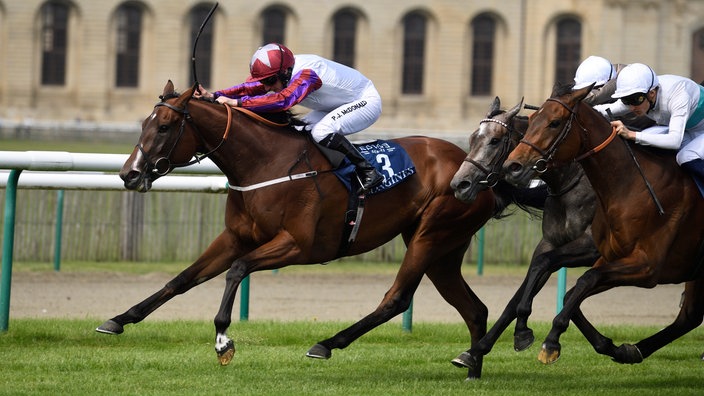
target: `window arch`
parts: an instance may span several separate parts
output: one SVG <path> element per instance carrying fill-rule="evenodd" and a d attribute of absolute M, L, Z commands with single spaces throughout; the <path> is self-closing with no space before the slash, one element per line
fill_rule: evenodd
<path fill-rule="evenodd" d="M 693 80 L 703 85 L 704 85 L 704 27 L 703 27 L 693 33 L 692 40 L 692 49 L 691 72 L 691 76 Z"/>
<path fill-rule="evenodd" d="M 195 49 L 195 66 L 198 76 L 199 83 L 205 86 L 211 86 L 213 47 L 213 36 L 215 20 L 212 20 L 205 25 L 198 40 L 198 45 Z M 203 22 L 212 8 L 212 4 L 202 3 L 192 8 L 189 16 L 190 32 L 190 48 L 193 48 L 198 33 Z M 189 58 L 189 71 L 189 80 L 191 84 L 196 83 L 193 80 L 193 62 Z"/>
<path fill-rule="evenodd" d="M 262 45 L 269 43 L 278 43 L 285 44 L 286 15 L 286 11 L 278 7 L 269 7 L 263 11 L 261 16 L 262 20 Z"/>
<path fill-rule="evenodd" d="M 555 78 L 555 82 L 568 83 L 572 81 L 581 58 L 581 33 L 582 27 L 580 22 L 574 18 L 566 18 L 559 21 L 556 26 Z"/>
<path fill-rule="evenodd" d="M 344 9 L 337 12 L 333 17 L 333 60 L 337 62 L 351 67 L 355 67 L 356 40 L 358 20 L 358 14 L 350 9 Z"/>
<path fill-rule="evenodd" d="M 494 52 L 496 28 L 496 21 L 490 14 L 481 14 L 473 19 L 471 23 L 472 27 L 472 49 L 470 91 L 471 95 L 490 95 L 492 90 L 494 59 Z"/>
<path fill-rule="evenodd" d="M 41 81 L 42 85 L 65 85 L 66 79 L 66 70 L 68 46 L 68 30 L 69 8 L 67 4 L 56 2 L 46 2 L 41 9 L 41 47 L 42 51 L 41 70 Z"/>
<path fill-rule="evenodd" d="M 419 12 L 413 12 L 406 15 L 403 19 L 403 49 L 402 72 L 402 88 L 401 90 L 403 94 L 423 94 L 423 86 L 425 47 L 427 32 L 427 18 Z"/>
<path fill-rule="evenodd" d="M 143 9 L 137 4 L 128 3 L 120 6 L 116 12 L 116 64 L 115 85 L 118 87 L 137 87 L 139 83 L 139 72 L 141 40 Z"/>

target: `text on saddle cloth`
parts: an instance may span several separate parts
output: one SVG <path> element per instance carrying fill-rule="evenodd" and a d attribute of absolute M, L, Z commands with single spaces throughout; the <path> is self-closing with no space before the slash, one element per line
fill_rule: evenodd
<path fill-rule="evenodd" d="M 367 195 L 372 195 L 380 193 L 389 189 L 405 180 L 417 172 L 412 160 L 405 150 L 401 146 L 394 142 L 382 140 L 376 140 L 371 142 L 367 142 L 360 144 L 355 143 L 355 145 L 360 152 L 384 177 L 384 182 L 367 193 Z M 356 178 L 355 171 L 355 166 L 345 158 L 342 163 L 334 172 L 340 181 L 344 184 L 348 191 L 352 191 L 352 177 Z"/>

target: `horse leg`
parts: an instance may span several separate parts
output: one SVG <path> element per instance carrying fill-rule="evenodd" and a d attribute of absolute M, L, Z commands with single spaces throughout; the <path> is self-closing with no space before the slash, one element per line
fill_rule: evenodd
<path fill-rule="evenodd" d="M 251 273 L 262 270 L 281 268 L 288 265 L 302 262 L 300 254 L 301 250 L 294 239 L 288 232 L 282 231 L 274 238 L 256 249 L 232 262 L 226 276 L 226 284 L 219 309 L 214 319 L 216 334 L 215 348 L 220 365 L 228 365 L 234 356 L 235 350 L 234 342 L 225 334 L 231 323 L 232 311 L 237 290 L 242 280 Z"/>
<path fill-rule="evenodd" d="M 432 247 L 418 248 L 419 242 L 410 242 L 402 263 L 392 286 L 385 294 L 381 302 L 375 310 L 351 326 L 339 332 L 332 337 L 317 343 L 306 352 L 307 357 L 323 359 L 329 359 L 332 354 L 332 349 L 343 349 L 366 333 L 408 309 L 414 294 L 431 260 L 432 254 Z"/>
<path fill-rule="evenodd" d="M 461 249 L 452 255 L 451 259 L 433 263 L 427 270 L 426 274 L 443 298 L 456 309 L 463 319 L 470 333 L 472 348 L 485 337 L 486 333 L 488 313 L 487 307 L 471 289 L 462 276 L 461 267 L 465 249 Z M 459 367 L 466 367 L 468 371 L 467 379 L 477 379 L 481 377 L 482 365 L 482 355 L 472 360 L 471 364 L 465 365 L 463 361 L 457 362 L 453 358 L 452 363 Z"/>
<path fill-rule="evenodd" d="M 566 293 L 563 308 L 556 316 L 553 320 L 551 329 L 545 339 L 538 357 L 538 360 L 545 364 L 553 363 L 559 359 L 561 346 L 560 348 L 559 337 L 567 330 L 570 321 L 574 313 L 578 311 L 581 303 L 584 299 L 591 295 L 596 294 L 596 286 L 599 282 L 602 274 L 598 271 L 594 269 L 590 269 L 583 274 L 577 281 L 574 287 Z"/>
<path fill-rule="evenodd" d="M 669 343 L 696 328 L 701 324 L 704 318 L 704 277 L 699 279 L 685 283 L 685 289 L 684 296 L 680 310 L 674 322 L 657 333 L 649 337 L 638 342 L 635 346 L 642 356 L 642 360 Z M 630 345 L 624 344 L 617 349 L 615 356 L 612 356 L 614 360 L 620 363 L 638 363 L 633 361 L 628 353 Z"/>
<path fill-rule="evenodd" d="M 514 350 L 519 351 L 527 349 L 533 342 L 534 338 L 532 330 L 528 326 L 527 322 L 532 310 L 532 305 L 534 298 L 542 289 L 552 273 L 557 272 L 561 267 L 570 268 L 592 266 L 600 255 L 594 244 L 591 233 L 583 233 L 580 237 L 554 249 L 552 244 L 544 240 L 539 243 L 531 262 L 525 283 L 526 288 L 516 308 L 517 319 L 514 334 Z"/>
<path fill-rule="evenodd" d="M 108 320 L 96 329 L 97 332 L 108 334 L 121 334 L 124 330 L 124 325 L 141 321 L 158 308 L 175 296 L 182 294 L 194 287 L 224 272 L 230 265 L 233 259 L 234 253 L 231 247 L 231 235 L 226 231 L 219 235 L 196 261 L 170 281 L 160 290 L 141 302 L 135 305 L 125 312 Z"/>

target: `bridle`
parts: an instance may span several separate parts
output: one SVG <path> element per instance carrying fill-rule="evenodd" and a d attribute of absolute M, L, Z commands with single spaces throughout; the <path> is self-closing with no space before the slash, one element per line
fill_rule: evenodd
<path fill-rule="evenodd" d="M 497 153 L 490 161 L 487 167 L 486 167 L 468 156 L 463 160 L 473 165 L 486 175 L 484 180 L 477 182 L 480 184 L 485 184 L 489 187 L 494 187 L 503 176 L 503 172 L 501 170 L 503 162 L 511 150 L 512 132 L 522 137 L 523 135 L 505 122 L 491 118 L 487 118 L 479 121 L 480 125 L 484 123 L 495 123 L 505 128 L 508 132 L 502 139 L 503 143 L 500 150 Z"/>
<path fill-rule="evenodd" d="M 154 105 L 155 109 L 163 106 L 182 115 L 183 116 L 180 124 L 177 137 L 165 156 L 161 156 L 152 162 L 149 154 L 145 151 L 141 142 L 135 145 L 145 159 L 145 172 L 155 173 L 159 176 L 163 176 L 169 173 L 174 168 L 189 166 L 196 163 L 200 163 L 202 159 L 206 158 L 220 148 L 226 140 L 230 129 L 232 115 L 230 106 L 225 105 L 228 115 L 228 119 L 226 128 L 222 138 L 218 145 L 207 153 L 201 154 L 196 153 L 193 159 L 187 162 L 174 164 L 171 161 L 171 156 L 183 136 L 187 120 L 196 131 L 196 135 L 202 140 L 202 135 L 190 114 L 186 105 L 183 107 L 177 107 L 165 101 L 178 96 L 175 95 L 166 97 L 160 95 L 161 101 Z"/>
<path fill-rule="evenodd" d="M 572 127 L 573 120 L 577 120 L 577 124 L 585 135 L 588 134 L 588 130 L 580 123 L 577 114 L 578 107 L 581 101 L 577 101 L 572 108 L 562 101 L 556 98 L 549 98 L 545 101 L 550 101 L 558 103 L 570 112 L 570 116 L 562 129 L 555 139 L 546 150 L 544 150 L 532 143 L 522 138 L 519 142 L 527 145 L 539 153 L 543 157 L 536 161 L 532 169 L 537 173 L 541 174 L 548 170 L 550 165 L 557 150 L 566 138 Z M 580 155 L 575 158 L 573 162 L 578 162 L 600 151 L 610 144 L 617 135 L 616 130 L 612 127 L 612 132 L 604 142 Z"/>

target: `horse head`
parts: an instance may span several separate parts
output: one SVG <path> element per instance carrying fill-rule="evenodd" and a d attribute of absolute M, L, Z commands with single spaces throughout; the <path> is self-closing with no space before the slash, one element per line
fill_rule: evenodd
<path fill-rule="evenodd" d="M 527 186 L 537 173 L 539 174 L 558 164 L 573 161 L 583 149 L 585 143 L 581 140 L 586 136 L 580 133 L 569 133 L 576 128 L 580 131 L 586 131 L 579 121 L 575 122 L 579 110 L 595 111 L 582 102 L 593 86 L 588 86 L 578 90 L 572 90 L 572 85 L 562 85 L 555 88 L 550 98 L 546 100 L 538 110 L 529 117 L 528 127 L 522 139 L 503 164 L 503 171 L 506 181 L 519 186 Z"/>
<path fill-rule="evenodd" d="M 189 161 L 198 151 L 198 138 L 187 124 L 190 119 L 188 104 L 192 96 L 194 87 L 181 94 L 174 92 L 173 83 L 169 80 L 165 86 L 159 102 L 154 106 L 153 112 L 142 122 L 142 132 L 138 143 L 132 153 L 123 166 L 119 173 L 127 189 L 147 192 L 151 187 L 153 181 L 169 173 L 176 167 L 186 165 Z"/>
<path fill-rule="evenodd" d="M 454 191 L 455 197 L 467 203 L 473 202 L 479 192 L 492 187 L 502 178 L 501 167 L 504 161 L 510 152 L 516 145 L 525 130 L 525 125 L 519 122 L 515 117 L 521 109 L 523 104 L 523 98 L 518 104 L 508 111 L 501 111 L 500 106 L 500 100 L 497 96 L 490 107 L 485 119 L 481 120 L 477 129 L 469 135 L 469 149 L 468 154 L 451 181 L 451 186 Z"/>

